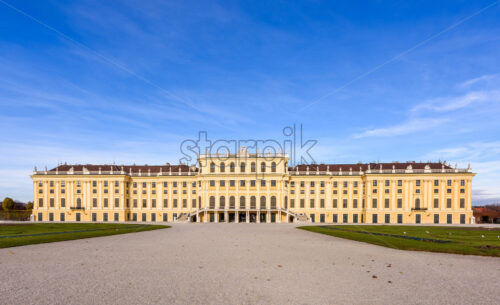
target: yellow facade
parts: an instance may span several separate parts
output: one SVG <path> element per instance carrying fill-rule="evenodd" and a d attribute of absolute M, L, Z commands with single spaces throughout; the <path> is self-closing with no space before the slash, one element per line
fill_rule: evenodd
<path fill-rule="evenodd" d="M 34 205 L 33 213 L 36 221 L 101 221 L 120 222 L 126 221 L 155 222 L 187 221 L 196 222 L 280 222 L 351 223 L 401 223 L 405 224 L 426 223 L 470 223 L 472 218 L 471 195 L 473 174 L 470 169 L 457 169 L 441 163 L 416 163 L 324 164 L 301 165 L 289 167 L 287 154 L 252 154 L 243 151 L 234 155 L 199 155 L 197 167 L 184 165 L 142 166 L 92 165 L 62 165 L 49 171 L 35 171 L 33 175 Z"/>

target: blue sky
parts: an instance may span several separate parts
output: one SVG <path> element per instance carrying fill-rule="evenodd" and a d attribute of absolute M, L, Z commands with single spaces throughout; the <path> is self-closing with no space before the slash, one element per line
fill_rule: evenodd
<path fill-rule="evenodd" d="M 446 160 L 465 168 L 470 163 L 477 175 L 474 181 L 473 203 L 499 202 L 500 193 L 500 4 L 493 1 L 246 1 L 0 1 L 0 197 L 9 196 L 22 200 L 32 200 L 32 185 L 29 176 L 34 166 L 51 168 L 62 162 L 74 163 L 159 164 L 178 161 L 182 156 L 178 147 L 183 140 L 196 138 L 199 131 L 206 131 L 210 139 L 283 139 L 282 127 L 302 124 L 305 138 L 319 141 L 310 153 L 317 162 L 426 161 Z"/>

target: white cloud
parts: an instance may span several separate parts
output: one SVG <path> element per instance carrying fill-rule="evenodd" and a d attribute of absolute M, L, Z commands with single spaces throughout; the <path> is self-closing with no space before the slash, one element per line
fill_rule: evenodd
<path fill-rule="evenodd" d="M 444 118 L 423 118 L 421 119 L 412 119 L 403 123 L 396 125 L 387 127 L 371 129 L 358 134 L 353 135 L 354 138 L 377 137 L 398 136 L 427 130 L 432 129 L 440 125 L 444 124 L 448 120 Z"/>
<path fill-rule="evenodd" d="M 430 110 L 438 112 L 443 112 L 456 110 L 467 107 L 474 103 L 489 102 L 496 102 L 500 101 L 500 91 L 493 90 L 491 91 L 474 91 L 460 96 L 452 97 L 444 97 L 431 100 L 413 107 L 412 112 L 415 112 L 425 110 Z"/>
<path fill-rule="evenodd" d="M 470 79 L 458 85 L 459 88 L 466 88 L 476 84 L 485 82 L 499 78 L 497 74 L 490 74 L 488 75 L 482 75 L 482 76 Z"/>

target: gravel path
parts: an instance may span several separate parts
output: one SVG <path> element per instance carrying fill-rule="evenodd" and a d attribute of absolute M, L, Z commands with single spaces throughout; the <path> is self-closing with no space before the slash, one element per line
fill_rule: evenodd
<path fill-rule="evenodd" d="M 500 293 L 498 278 L 500 274 L 500 259 L 496 258 L 402 251 L 327 236 L 295 229 L 292 224 L 175 224 L 171 229 L 20 247 L 0 250 L 0 304 L 375 304 L 498 304 Z"/>

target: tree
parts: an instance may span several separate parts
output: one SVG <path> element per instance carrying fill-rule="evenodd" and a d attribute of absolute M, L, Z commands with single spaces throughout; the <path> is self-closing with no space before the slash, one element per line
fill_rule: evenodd
<path fill-rule="evenodd" d="M 11 210 L 14 208 L 15 204 L 12 198 L 7 197 L 3 200 L 2 205 L 2 209 L 6 211 Z"/>
<path fill-rule="evenodd" d="M 26 210 L 32 210 L 33 208 L 33 201 L 32 203 L 31 201 L 27 203 L 26 206 Z"/>

